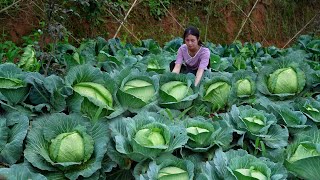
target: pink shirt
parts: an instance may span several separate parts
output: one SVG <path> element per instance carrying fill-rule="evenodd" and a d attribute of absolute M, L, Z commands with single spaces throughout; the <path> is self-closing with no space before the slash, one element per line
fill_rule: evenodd
<path fill-rule="evenodd" d="M 207 69 L 207 67 L 209 63 L 210 54 L 210 50 L 208 48 L 201 46 L 195 56 L 191 57 L 188 52 L 188 49 L 186 44 L 182 44 L 178 50 L 177 57 L 175 63 L 178 64 L 182 64 L 184 63 L 193 70 L 202 69 Z"/>

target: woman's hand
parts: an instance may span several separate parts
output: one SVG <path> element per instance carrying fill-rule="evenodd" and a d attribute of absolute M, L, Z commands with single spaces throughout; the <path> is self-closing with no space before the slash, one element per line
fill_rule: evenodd
<path fill-rule="evenodd" d="M 198 69 L 196 74 L 195 83 L 194 83 L 196 87 L 198 85 L 203 75 L 204 71 L 204 69 Z"/>

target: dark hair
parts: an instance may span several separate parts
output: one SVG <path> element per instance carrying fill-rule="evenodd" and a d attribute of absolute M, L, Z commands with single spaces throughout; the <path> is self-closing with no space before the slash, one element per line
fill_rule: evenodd
<path fill-rule="evenodd" d="M 185 38 L 189 35 L 191 35 L 196 36 L 199 41 L 198 41 L 198 45 L 201 45 L 199 46 L 203 45 L 202 41 L 200 40 L 199 40 L 200 34 L 199 30 L 196 28 L 192 26 L 189 26 L 189 27 L 185 29 L 183 36 L 183 40 L 185 40 Z"/>

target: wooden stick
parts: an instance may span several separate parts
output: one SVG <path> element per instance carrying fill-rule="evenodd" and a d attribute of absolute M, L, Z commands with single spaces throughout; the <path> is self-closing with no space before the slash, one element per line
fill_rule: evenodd
<path fill-rule="evenodd" d="M 246 23 L 252 12 L 259 0 L 256 0 L 255 4 L 254 5 L 250 11 L 244 22 L 241 27 L 235 39 L 234 40 L 234 41 L 238 39 L 239 36 L 242 31 L 243 28 Z"/>
<path fill-rule="evenodd" d="M 160 1 L 160 2 L 165 9 L 174 20 L 183 30 L 185 29 L 176 19 L 175 17 L 174 19 L 174 17 L 170 12 L 165 6 L 161 0 Z"/>
<path fill-rule="evenodd" d="M 0 10 L 0 14 L 1 13 L 9 9 L 20 2 L 21 1 L 23 0 L 19 0 L 17 1 L 16 1 L 10 5 Z"/>
<path fill-rule="evenodd" d="M 297 35 L 298 35 L 312 22 L 320 13 L 318 13 L 311 19 L 310 19 L 308 23 L 303 27 L 289 40 L 282 48 L 283 49 L 294 39 L 295 39 Z"/>
<path fill-rule="evenodd" d="M 247 18 L 248 16 L 248 19 L 253 25 L 257 30 L 259 34 L 260 34 L 263 39 L 263 42 L 267 42 L 268 45 L 269 43 L 268 42 L 263 35 L 259 29 L 249 17 L 237 4 L 232 1 L 230 2 L 235 5 Z"/>
<path fill-rule="evenodd" d="M 140 42 L 141 40 L 134 35 L 124 24 L 123 26 L 136 40 Z M 115 20 L 121 24 L 122 23 L 121 20 L 120 20 L 109 10 L 107 10 Z"/>
<path fill-rule="evenodd" d="M 122 22 L 121 20 L 121 23 L 116 32 L 113 38 L 116 38 L 120 30 L 127 18 L 129 14 L 135 5 L 137 1 L 137 0 L 134 1 L 134 2 L 128 11 L 123 20 Z"/>

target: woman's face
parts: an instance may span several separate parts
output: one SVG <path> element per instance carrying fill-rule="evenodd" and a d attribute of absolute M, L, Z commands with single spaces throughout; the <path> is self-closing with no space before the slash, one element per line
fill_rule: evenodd
<path fill-rule="evenodd" d="M 198 48 L 198 38 L 195 36 L 190 34 L 191 35 L 187 35 L 185 38 L 185 43 L 187 46 L 189 50 L 194 50 Z"/>

